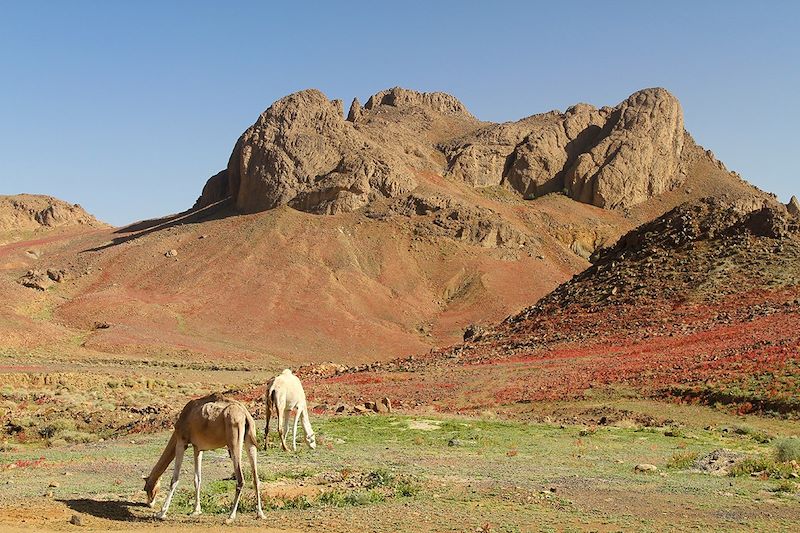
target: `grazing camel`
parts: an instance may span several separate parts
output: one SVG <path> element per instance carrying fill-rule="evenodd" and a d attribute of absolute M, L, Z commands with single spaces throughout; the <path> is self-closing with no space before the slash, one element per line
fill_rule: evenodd
<path fill-rule="evenodd" d="M 293 451 L 297 451 L 296 441 L 298 421 L 302 420 L 306 443 L 312 449 L 316 448 L 315 436 L 310 424 L 305 393 L 299 379 L 288 368 L 267 383 L 267 391 L 265 395 L 266 420 L 265 433 L 265 450 L 268 445 L 269 424 L 272 410 L 275 409 L 277 413 L 278 425 L 277 430 L 281 440 L 282 448 L 287 452 L 286 436 L 288 432 L 289 419 L 292 410 L 296 410 L 293 425 Z"/>
<path fill-rule="evenodd" d="M 246 407 L 238 401 L 226 398 L 217 392 L 205 397 L 189 401 L 180 413 L 172 435 L 166 447 L 149 475 L 145 477 L 144 489 L 147 495 L 148 504 L 152 507 L 159 488 L 161 477 L 174 458 L 175 464 L 169 492 L 161 510 L 155 517 L 164 519 L 177 486 L 184 453 L 190 443 L 194 449 L 195 481 L 195 499 L 194 516 L 201 514 L 200 499 L 201 471 L 202 455 L 203 451 L 226 447 L 233 462 L 236 485 L 236 492 L 232 510 L 225 523 L 231 523 L 235 519 L 244 481 L 241 463 L 241 452 L 246 443 L 256 491 L 257 513 L 259 518 L 265 518 L 261 505 L 260 486 L 257 470 L 257 443 L 255 422 Z"/>

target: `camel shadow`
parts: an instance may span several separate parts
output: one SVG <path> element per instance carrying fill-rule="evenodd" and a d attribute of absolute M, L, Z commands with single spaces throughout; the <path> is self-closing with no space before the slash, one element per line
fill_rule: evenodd
<path fill-rule="evenodd" d="M 150 508 L 145 502 L 135 502 L 116 500 L 95 500 L 87 498 L 80 498 L 78 499 L 68 499 L 58 500 L 74 511 L 99 518 L 117 521 L 148 521 L 153 519 L 150 514 L 143 516 L 135 514 L 130 510 L 134 508 Z"/>

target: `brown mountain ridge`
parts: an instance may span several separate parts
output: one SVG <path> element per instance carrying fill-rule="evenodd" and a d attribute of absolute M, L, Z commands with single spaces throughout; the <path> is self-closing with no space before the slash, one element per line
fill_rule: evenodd
<path fill-rule="evenodd" d="M 9 350 L 94 354 L 153 359 L 216 359 L 274 366 L 290 363 L 331 360 L 354 363 L 420 353 L 461 338 L 465 325 L 494 322 L 531 304 L 588 266 L 589 255 L 633 228 L 687 201 L 716 196 L 745 210 L 779 204 L 732 173 L 684 132 L 681 104 L 665 89 L 644 89 L 614 107 L 575 106 L 500 124 L 479 121 L 451 95 L 394 88 L 372 95 L 363 107 L 355 100 L 345 118 L 343 105 L 314 90 L 297 92 L 273 103 L 237 141 L 226 168 L 208 180 L 193 210 L 119 229 L 84 233 L 37 244 L 0 247 L 1 295 L 0 339 Z M 31 290 L 22 283 L 29 270 L 64 272 L 63 280 L 44 291 Z"/>

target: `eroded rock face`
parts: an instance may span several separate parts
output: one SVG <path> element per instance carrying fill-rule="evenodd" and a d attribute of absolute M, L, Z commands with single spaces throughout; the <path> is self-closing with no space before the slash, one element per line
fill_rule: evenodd
<path fill-rule="evenodd" d="M 408 192 L 417 186 L 403 160 L 361 135 L 343 118 L 340 103 L 329 101 L 320 91 L 308 90 L 292 94 L 276 102 L 240 137 L 233 151 L 227 169 L 228 191 L 242 212 L 256 212 L 287 204 L 304 211 L 330 214 L 357 209 L 367 204 L 371 197 L 394 196 Z"/>
<path fill-rule="evenodd" d="M 569 109 L 560 120 L 539 131 L 532 132 L 514 151 L 512 162 L 504 178 L 508 185 L 527 198 L 534 198 L 549 193 L 564 190 L 564 174 L 580 153 L 584 152 L 599 136 L 605 124 L 609 110 L 598 110 L 587 104 L 579 104 Z"/>
<path fill-rule="evenodd" d="M 552 121 L 546 114 L 508 123 L 496 124 L 483 128 L 465 138 L 455 140 L 439 147 L 447 159 L 447 166 L 444 175 L 464 182 L 475 187 L 481 187 L 497 185 L 501 183 L 511 156 L 517 146 L 535 129 L 544 127 Z"/>
<path fill-rule="evenodd" d="M 589 150 L 579 155 L 574 165 L 565 174 L 565 186 L 573 199 L 605 208 L 630 207 L 680 184 L 684 179 L 680 165 L 684 141 L 683 114 L 678 100 L 663 88 L 643 90 L 633 94 L 610 114 L 606 128 L 608 132 Z"/>

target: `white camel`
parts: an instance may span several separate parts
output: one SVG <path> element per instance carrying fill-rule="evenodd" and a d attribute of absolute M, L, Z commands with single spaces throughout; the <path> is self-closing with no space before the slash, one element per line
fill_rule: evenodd
<path fill-rule="evenodd" d="M 193 515 L 201 515 L 200 496 L 202 451 L 226 447 L 233 462 L 236 485 L 236 491 L 232 511 L 225 523 L 231 523 L 235 519 L 244 482 L 241 464 L 241 453 L 246 440 L 249 459 L 253 474 L 254 485 L 256 492 L 257 514 L 259 518 L 265 518 L 261 505 L 260 486 L 257 469 L 257 442 L 255 422 L 246 407 L 238 401 L 226 398 L 219 394 L 212 394 L 205 397 L 189 401 L 181 412 L 170 440 L 150 474 L 144 478 L 148 504 L 152 507 L 159 488 L 161 477 L 174 458 L 175 464 L 169 492 L 161 510 L 156 516 L 159 520 L 165 518 L 178 483 L 183 456 L 190 443 L 193 447 L 195 468 L 195 503 Z"/>
<path fill-rule="evenodd" d="M 288 452 L 286 439 L 291 411 L 295 410 L 293 426 L 292 449 L 296 451 L 296 441 L 298 421 L 302 420 L 306 443 L 312 449 L 316 449 L 316 439 L 310 424 L 306 397 L 301 382 L 289 369 L 285 370 L 268 383 L 265 398 L 266 417 L 265 436 L 265 450 L 268 445 L 269 426 L 271 414 L 274 407 L 277 413 L 278 425 L 277 430 L 281 439 L 282 448 Z"/>

